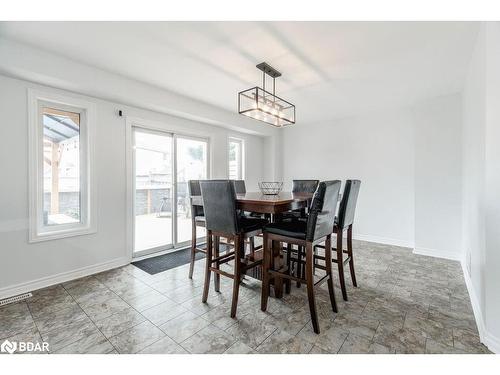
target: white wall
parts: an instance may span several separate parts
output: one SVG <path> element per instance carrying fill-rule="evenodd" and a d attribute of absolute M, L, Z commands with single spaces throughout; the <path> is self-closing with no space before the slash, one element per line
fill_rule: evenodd
<path fill-rule="evenodd" d="M 461 249 L 460 227 L 461 205 L 461 104 L 460 95 L 456 94 L 428 100 L 409 108 L 393 109 L 371 113 L 352 118 L 316 124 L 302 124 L 284 130 L 283 137 L 284 180 L 289 184 L 293 178 L 341 179 L 356 178 L 362 181 L 354 229 L 356 237 L 384 243 L 413 247 L 429 255 L 451 257 L 458 260 Z"/>
<path fill-rule="evenodd" d="M 290 186 L 292 179 L 358 179 L 362 181 L 359 197 L 354 228 L 355 235 L 375 241 L 395 243 L 404 246 L 412 246 L 414 241 L 414 169 L 413 157 L 414 139 L 411 113 L 407 110 L 391 111 L 373 113 L 355 118 L 349 118 L 326 123 L 302 124 L 285 129 L 283 133 L 283 180 Z"/>
<path fill-rule="evenodd" d="M 0 75 L 0 112 L 2 116 L 0 127 L 0 137 L 3 141 L 0 150 L 0 169 L 2 176 L 0 188 L 0 298 L 13 292 L 12 287 L 19 286 L 15 291 L 31 290 L 33 285 L 22 286 L 39 280 L 39 286 L 54 283 L 54 276 L 60 275 L 59 281 L 71 276 L 77 270 L 81 275 L 99 269 L 125 264 L 129 259 L 126 248 L 126 174 L 125 119 L 117 116 L 117 110 L 122 109 L 126 115 L 162 123 L 165 129 L 210 137 L 212 176 L 216 178 L 227 178 L 227 137 L 234 136 L 245 140 L 246 152 L 246 178 L 249 189 L 256 190 L 257 184 L 263 177 L 264 155 L 264 137 L 251 135 L 168 115 L 140 109 L 94 98 L 86 98 L 96 103 L 97 117 L 95 144 L 95 166 L 97 174 L 98 232 L 94 234 L 32 244 L 28 244 L 28 151 L 27 90 L 32 87 L 42 91 L 53 89 Z"/>
<path fill-rule="evenodd" d="M 499 290 L 500 282 L 500 205 L 499 195 L 500 187 L 500 109 L 498 104 L 500 100 L 500 22 L 488 22 L 482 24 L 472 56 L 464 91 L 464 126 L 463 147 L 464 151 L 463 238 L 465 253 L 463 264 L 471 298 L 482 341 L 494 352 L 500 353 L 500 294 Z"/>
<path fill-rule="evenodd" d="M 500 353 L 500 230 L 500 22 L 492 22 L 487 24 L 487 63 L 486 70 L 487 74 L 486 103 L 486 134 L 485 142 L 486 150 L 485 157 L 486 161 L 485 170 L 485 208 L 486 236 L 485 240 L 486 250 L 486 271 L 485 278 L 486 290 L 485 294 L 486 308 L 486 326 L 490 335 L 488 339 L 494 343 L 497 353 Z"/>
<path fill-rule="evenodd" d="M 460 260 L 462 256 L 462 238 L 461 234 L 462 226 L 462 136 L 461 95 L 457 94 L 435 98 L 416 105 L 414 109 L 415 143 L 415 252 L 440 257 Z"/>
<path fill-rule="evenodd" d="M 473 292 L 477 297 L 482 311 L 484 311 L 484 284 L 483 279 L 485 263 L 485 245 L 484 230 L 485 226 L 484 209 L 484 169 L 485 157 L 484 153 L 485 143 L 485 125 L 486 105 L 485 96 L 486 74 L 486 43 L 484 27 L 481 27 L 470 63 L 469 71 L 466 79 L 463 98 L 463 232 L 463 238 L 464 254 L 467 273 L 472 280 Z"/>

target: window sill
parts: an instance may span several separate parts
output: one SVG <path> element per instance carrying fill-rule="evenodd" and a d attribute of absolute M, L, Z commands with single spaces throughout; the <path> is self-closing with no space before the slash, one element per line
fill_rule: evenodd
<path fill-rule="evenodd" d="M 84 227 L 80 228 L 74 228 L 62 230 L 52 231 L 40 233 L 30 233 L 29 238 L 29 243 L 34 243 L 53 240 L 61 239 L 79 236 L 93 234 L 97 233 L 97 229 L 93 227 Z"/>

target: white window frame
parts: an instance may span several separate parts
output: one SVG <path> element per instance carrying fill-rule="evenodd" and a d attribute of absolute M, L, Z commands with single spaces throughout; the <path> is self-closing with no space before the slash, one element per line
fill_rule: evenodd
<path fill-rule="evenodd" d="M 79 97 L 53 92 L 45 92 L 28 89 L 29 155 L 28 153 L 29 167 L 29 242 L 36 242 L 89 234 L 97 232 L 96 178 L 94 172 L 94 146 L 95 104 Z M 47 226 L 43 224 L 43 134 L 42 111 L 43 106 L 47 106 L 62 110 L 74 112 L 80 114 L 80 205 L 80 223 L 75 223 Z"/>
<path fill-rule="evenodd" d="M 233 143 L 239 143 L 240 145 L 240 154 L 239 156 L 240 164 L 238 167 L 238 175 L 236 179 L 237 180 L 244 180 L 245 178 L 245 143 L 243 139 L 234 137 L 228 137 L 227 148 L 227 173 L 228 179 L 230 176 L 230 163 L 229 158 L 230 144 Z"/>

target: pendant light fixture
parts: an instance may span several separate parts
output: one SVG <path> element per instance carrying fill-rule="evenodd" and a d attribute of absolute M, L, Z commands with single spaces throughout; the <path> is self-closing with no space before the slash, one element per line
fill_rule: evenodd
<path fill-rule="evenodd" d="M 238 94 L 238 109 L 239 113 L 254 119 L 267 123 L 276 127 L 284 127 L 295 123 L 295 105 L 275 95 L 276 87 L 275 79 L 281 76 L 281 73 L 263 61 L 255 67 L 263 72 L 263 79 L 262 88 L 257 86 L 243 91 Z M 266 75 L 272 78 L 272 93 L 266 90 Z"/>

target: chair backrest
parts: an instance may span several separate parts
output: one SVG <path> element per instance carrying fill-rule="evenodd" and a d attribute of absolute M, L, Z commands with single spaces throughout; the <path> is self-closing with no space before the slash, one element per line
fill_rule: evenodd
<path fill-rule="evenodd" d="M 295 193 L 311 193 L 311 194 L 315 192 L 318 186 L 319 182 L 319 180 L 293 180 L 292 192 Z"/>
<path fill-rule="evenodd" d="M 246 190 L 245 181 L 243 180 L 232 180 L 236 194 L 246 194 Z"/>
<path fill-rule="evenodd" d="M 189 195 L 190 197 L 197 196 L 201 196 L 201 193 L 200 180 L 189 180 L 188 185 Z M 203 206 L 193 205 L 191 205 L 191 213 L 193 220 L 195 216 L 204 216 L 204 213 Z"/>
<path fill-rule="evenodd" d="M 333 227 L 335 219 L 336 208 L 341 184 L 340 180 L 320 182 L 314 196 L 311 204 L 307 222 L 306 241 L 313 241 L 322 238 L 333 232 Z"/>
<path fill-rule="evenodd" d="M 228 180 L 204 180 L 200 181 L 205 217 L 206 229 L 230 235 L 235 235 L 238 231 L 238 224 L 236 206 L 236 195 L 232 181 Z"/>
<path fill-rule="evenodd" d="M 357 200 L 361 182 L 360 180 L 346 180 L 343 194 L 339 209 L 338 220 L 338 226 L 343 229 L 353 224 L 354 219 Z"/>

